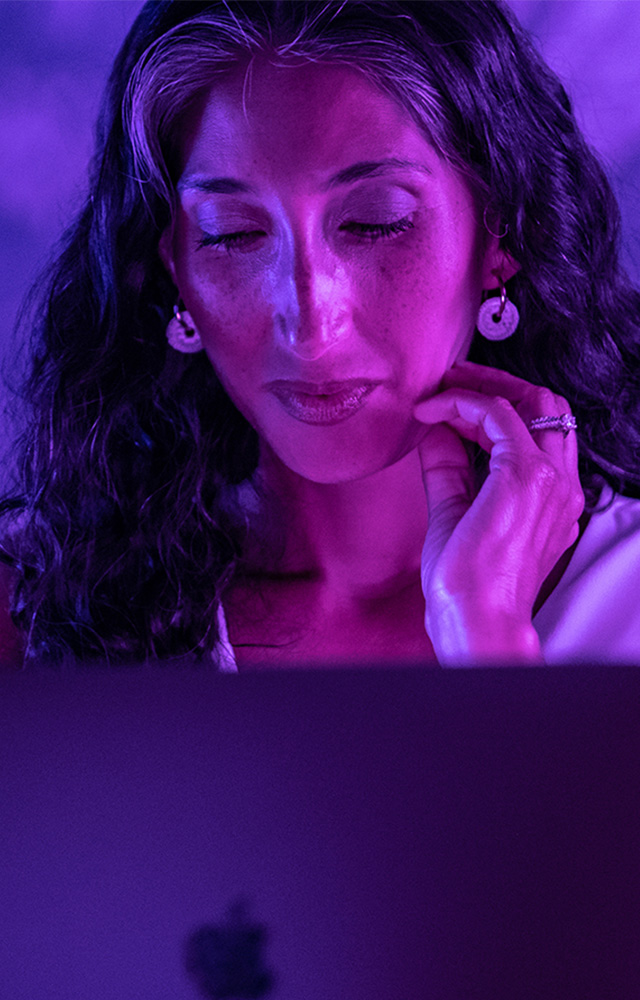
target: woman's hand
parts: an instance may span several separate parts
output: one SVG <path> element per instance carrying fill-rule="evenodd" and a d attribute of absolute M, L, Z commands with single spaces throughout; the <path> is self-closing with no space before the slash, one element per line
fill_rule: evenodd
<path fill-rule="evenodd" d="M 443 378 L 441 393 L 417 405 L 415 418 L 430 426 L 419 448 L 428 507 L 429 520 L 422 561 L 422 584 L 426 602 L 425 625 L 440 664 L 516 663 L 543 663 L 538 637 L 532 625 L 533 604 L 545 579 L 561 555 L 578 539 L 578 519 L 584 508 L 584 496 L 579 480 L 575 431 L 566 436 L 558 430 L 529 431 L 526 424 L 535 417 L 571 412 L 568 402 L 558 395 L 497 369 L 466 362 L 455 365 Z M 477 443 L 490 454 L 490 473 L 478 491 L 465 440 Z"/>

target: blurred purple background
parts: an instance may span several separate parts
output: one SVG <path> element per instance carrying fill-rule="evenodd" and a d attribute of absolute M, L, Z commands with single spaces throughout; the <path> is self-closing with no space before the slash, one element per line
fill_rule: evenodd
<path fill-rule="evenodd" d="M 3 306 L 0 328 L 0 361 L 16 357 L 12 328 L 18 305 L 62 228 L 82 200 L 87 162 L 92 148 L 93 129 L 101 92 L 113 57 L 142 4 L 139 0 L 3 0 L 0 4 L 2 87 L 0 94 L 0 226 L 0 293 Z M 601 152 L 623 207 L 627 266 L 640 281 L 640 12 L 638 0 L 510 0 L 523 24 L 533 31 L 546 58 L 563 79 L 575 101 L 579 119 L 590 141 Z"/>

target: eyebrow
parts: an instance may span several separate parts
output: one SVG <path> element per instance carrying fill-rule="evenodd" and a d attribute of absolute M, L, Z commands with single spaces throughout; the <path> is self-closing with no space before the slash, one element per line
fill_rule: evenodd
<path fill-rule="evenodd" d="M 321 185 L 321 190 L 326 191 L 342 186 L 354 183 L 362 179 L 380 175 L 398 169 L 410 169 L 419 171 L 430 175 L 432 171 L 422 163 L 394 158 L 389 158 L 379 161 L 362 161 L 354 164 L 338 172 Z M 198 190 L 213 194 L 223 194 L 246 193 L 257 194 L 257 190 L 247 183 L 234 178 L 227 177 L 215 178 L 203 178 L 195 176 L 185 178 L 179 181 L 178 190 L 191 189 Z"/>

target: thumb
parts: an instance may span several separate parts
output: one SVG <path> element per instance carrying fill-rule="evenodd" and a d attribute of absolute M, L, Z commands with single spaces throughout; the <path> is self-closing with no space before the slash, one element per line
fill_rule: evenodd
<path fill-rule="evenodd" d="M 430 527 L 433 518 L 440 516 L 447 509 L 461 509 L 457 521 L 472 503 L 474 478 L 469 455 L 463 441 L 457 433 L 444 423 L 429 426 L 418 447 L 427 502 Z"/>
<path fill-rule="evenodd" d="M 437 565 L 444 550 L 456 527 L 471 505 L 473 498 L 471 465 L 464 443 L 452 429 L 442 423 L 430 426 L 418 448 L 420 457 L 428 510 L 428 526 L 422 554 L 421 569 L 422 588 L 426 598 L 430 591 Z"/>

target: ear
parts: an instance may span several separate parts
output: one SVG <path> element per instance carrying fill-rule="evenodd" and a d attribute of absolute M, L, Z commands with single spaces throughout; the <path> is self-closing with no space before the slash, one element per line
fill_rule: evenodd
<path fill-rule="evenodd" d="M 493 253 L 488 253 L 485 258 L 485 264 L 483 270 L 483 290 L 499 288 L 502 283 L 505 283 L 517 273 L 521 269 L 521 265 L 506 251 L 497 247 Z"/>
<path fill-rule="evenodd" d="M 161 235 L 158 247 L 159 256 L 165 268 L 169 274 L 173 282 L 177 286 L 175 265 L 173 251 L 173 226 L 168 226 Z"/>
<path fill-rule="evenodd" d="M 502 247 L 502 237 L 495 235 L 505 229 L 499 221 L 495 224 L 501 228 L 493 229 L 493 223 L 490 231 L 485 225 L 487 239 L 485 249 L 482 278 L 484 290 L 494 289 L 500 287 L 501 281 L 505 283 L 521 269 L 521 265 Z"/>

